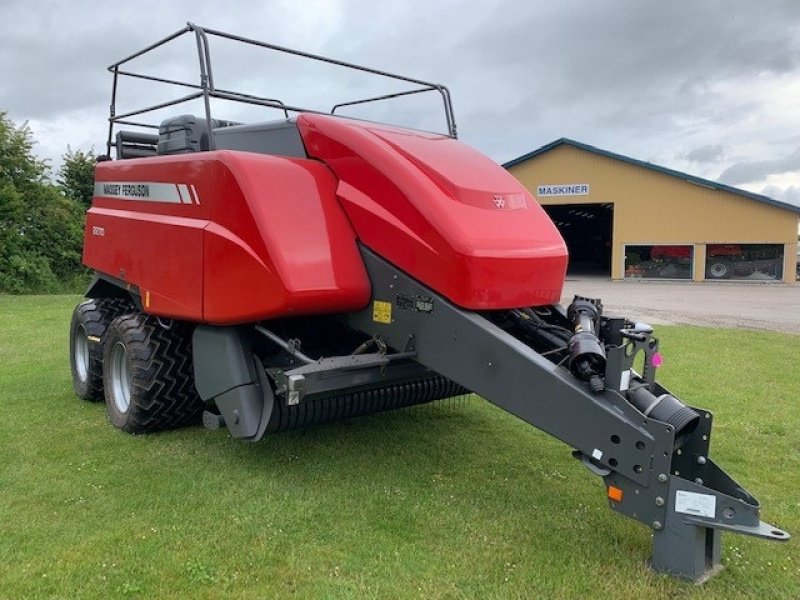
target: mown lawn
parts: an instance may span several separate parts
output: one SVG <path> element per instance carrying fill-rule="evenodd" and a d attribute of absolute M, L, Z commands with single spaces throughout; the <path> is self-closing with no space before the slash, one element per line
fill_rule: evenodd
<path fill-rule="evenodd" d="M 0 297 L 0 598 L 112 598 L 116 597 L 269 598 L 273 597 L 330 598 L 800 598 L 800 551 L 795 539 L 784 545 L 724 534 L 724 572 L 701 588 L 647 571 L 650 537 L 647 529 L 607 509 L 601 482 L 570 457 L 568 447 L 478 399 L 380 415 L 273 437 L 252 446 L 200 428 L 140 437 L 120 433 L 107 424 L 103 405 L 82 402 L 72 393 L 67 358 L 67 332 L 74 296 Z M 716 412 L 712 455 L 762 501 L 764 519 L 800 535 L 800 336 L 681 327 L 661 327 L 662 347 L 667 360 L 660 379 L 685 400 Z"/>

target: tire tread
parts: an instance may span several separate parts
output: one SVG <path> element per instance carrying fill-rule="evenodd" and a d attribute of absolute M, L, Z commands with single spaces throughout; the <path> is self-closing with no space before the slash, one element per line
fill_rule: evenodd
<path fill-rule="evenodd" d="M 103 386 L 103 346 L 108 328 L 111 323 L 117 316 L 133 309 L 132 303 L 127 298 L 100 298 L 86 300 L 77 305 L 73 313 L 70 329 L 70 356 L 73 384 L 76 394 L 84 400 L 95 402 L 102 401 L 104 397 Z M 73 339 L 78 325 L 83 325 L 87 335 L 99 338 L 99 342 L 89 342 L 89 360 L 87 381 L 85 386 L 78 379 L 74 368 L 73 345 Z"/>
<path fill-rule="evenodd" d="M 154 317 L 138 313 L 117 317 L 111 325 L 112 334 L 108 342 L 122 341 L 127 351 L 132 384 L 130 409 L 116 422 L 112 417 L 112 423 L 130 433 L 147 433 L 197 424 L 201 421 L 204 404 L 195 390 L 191 346 L 191 327 L 184 323 L 176 322 L 168 329 L 161 326 Z M 106 400 L 109 411 L 115 411 L 113 399 L 108 393 Z M 112 345 L 110 342 L 106 353 L 110 355 Z"/>

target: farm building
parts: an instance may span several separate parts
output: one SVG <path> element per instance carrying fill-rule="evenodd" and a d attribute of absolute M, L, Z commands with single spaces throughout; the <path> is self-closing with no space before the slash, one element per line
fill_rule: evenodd
<path fill-rule="evenodd" d="M 635 278 L 686 279 L 698 281 L 721 279 L 795 282 L 799 207 L 753 193 L 562 138 L 503 164 L 537 199 L 559 228 L 569 248 L 571 272 L 606 273 L 613 279 Z"/>

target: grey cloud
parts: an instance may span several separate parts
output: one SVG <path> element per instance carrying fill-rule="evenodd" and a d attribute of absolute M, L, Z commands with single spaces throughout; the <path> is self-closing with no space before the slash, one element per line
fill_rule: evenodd
<path fill-rule="evenodd" d="M 92 104 L 107 105 L 111 85 L 105 69 L 110 62 L 110 57 L 117 56 L 124 47 L 134 48 L 149 39 L 147 30 L 123 26 L 125 19 L 132 11 L 118 12 L 117 17 L 102 21 L 96 18 L 76 19 L 71 4 L 52 2 L 33 3 L 12 1 L 0 8 L 0 37 L 3 41 L 4 48 L 0 58 L 0 75 L 4 76 L 5 84 L 0 87 L 0 106 L 23 112 L 17 107 L 23 107 L 26 118 L 45 118 Z"/>
<path fill-rule="evenodd" d="M 720 144 L 708 144 L 693 149 L 681 155 L 681 158 L 696 163 L 716 163 L 722 160 L 725 154 L 723 146 Z"/>
<path fill-rule="evenodd" d="M 770 185 L 763 188 L 761 192 L 763 195 L 795 205 L 800 206 L 800 185 L 793 185 L 783 188 L 774 185 Z"/>
<path fill-rule="evenodd" d="M 719 177 L 720 182 L 732 185 L 736 185 L 765 180 L 770 175 L 782 174 L 796 171 L 800 171 L 800 147 L 790 154 L 776 159 L 743 161 L 737 163 L 725 169 Z"/>
<path fill-rule="evenodd" d="M 729 155 L 737 155 L 736 138 L 750 117 L 769 113 L 769 99 L 759 86 L 763 78 L 798 76 L 800 3 L 790 0 L 762 3 L 755 12 L 751 1 L 721 0 L 644 3 L 616 0 L 598 3 L 579 0 L 516 2 L 511 0 L 375 2 L 371 0 L 275 0 L 260 3 L 226 0 L 223 11 L 217 1 L 104 3 L 75 0 L 71 2 L 6 0 L 0 6 L 0 39 L 4 40 L 0 74 L 9 85 L 0 86 L 0 105 L 16 120 L 32 119 L 49 124 L 66 122 L 71 114 L 85 116 L 78 124 L 61 127 L 63 148 L 90 127 L 102 141 L 110 83 L 107 64 L 176 29 L 189 19 L 212 27 L 447 84 L 452 92 L 461 138 L 498 160 L 508 160 L 563 135 L 636 157 L 654 157 L 667 166 L 706 168 L 695 150 L 722 145 Z M 370 89 L 357 78 L 265 58 L 224 46 L 213 50 L 219 82 L 255 92 L 284 94 L 286 100 L 318 106 Z M 442 125 L 439 110 L 416 113 L 398 103 L 375 109 L 376 118 L 400 118 L 405 124 L 428 128 Z M 194 67 L 189 51 L 188 63 L 166 58 L 155 65 L 166 73 Z M 143 91 L 129 95 L 128 100 L 150 97 Z M 778 139 L 761 141 L 778 149 Z M 85 115 L 94 115 L 94 123 L 86 123 Z"/>
<path fill-rule="evenodd" d="M 783 73 L 795 70 L 797 41 L 793 28 L 786 26 L 787 19 L 795 22 L 800 15 L 800 5 L 794 2 L 770 3 L 756 18 L 762 26 L 754 27 L 751 2 L 696 2 L 633 3 L 619 0 L 600 3 L 562 2 L 545 5 L 530 2 L 511 11 L 505 6 L 497 7 L 481 33 L 465 42 L 464 52 L 475 57 L 479 65 L 509 64 L 521 67 L 519 72 L 529 82 L 542 81 L 535 91 L 566 102 L 584 102 L 600 96 L 622 98 L 623 94 L 657 93 L 674 100 L 686 95 L 702 98 L 714 81 L 766 72 Z"/>
<path fill-rule="evenodd" d="M 579 132 L 578 139 L 593 137 L 597 131 L 607 147 L 616 147 L 625 136 L 636 136 L 640 141 L 662 136 L 664 132 L 686 127 L 686 121 L 697 132 L 727 124 L 758 109 L 758 102 L 737 100 L 732 111 L 730 99 L 721 98 L 714 84 L 735 80 L 747 80 L 764 73 L 785 73 L 796 69 L 798 38 L 785 19 L 795 22 L 800 10 L 798 3 L 771 4 L 757 17 L 758 27 L 749 15 L 753 5 L 742 3 L 634 3 L 622 2 L 584 3 L 565 2 L 543 6 L 533 3 L 503 16 L 501 7 L 486 23 L 486 28 L 477 39 L 469 39 L 462 49 L 482 73 L 490 72 L 470 87 L 492 90 L 496 84 L 502 96 L 508 70 L 515 70 L 515 88 L 509 92 L 529 106 L 535 102 L 551 107 L 538 114 L 533 113 L 518 124 L 530 131 L 558 122 L 562 130 L 571 129 Z M 503 64 L 503 69 L 492 71 L 490 65 Z"/>

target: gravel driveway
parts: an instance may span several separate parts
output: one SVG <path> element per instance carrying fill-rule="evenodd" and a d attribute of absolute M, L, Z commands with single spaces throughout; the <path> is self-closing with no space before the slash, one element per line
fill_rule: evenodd
<path fill-rule="evenodd" d="M 575 294 L 602 298 L 605 314 L 615 314 L 654 324 L 685 324 L 717 327 L 758 329 L 800 334 L 800 285 L 715 282 L 693 283 L 689 282 L 623 281 L 611 281 L 605 278 L 583 277 L 568 277 L 561 302 L 567 306 Z"/>

